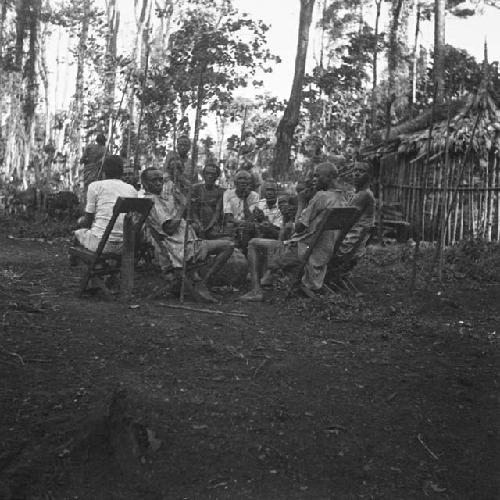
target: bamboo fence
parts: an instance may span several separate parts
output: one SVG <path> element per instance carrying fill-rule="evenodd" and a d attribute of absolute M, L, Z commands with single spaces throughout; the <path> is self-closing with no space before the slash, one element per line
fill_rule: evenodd
<path fill-rule="evenodd" d="M 498 153 L 491 152 L 486 159 L 480 160 L 475 153 L 471 153 L 458 189 L 455 206 L 450 207 L 463 159 L 462 155 L 450 153 L 447 168 L 444 150 L 430 156 L 427 178 L 424 178 L 426 155 L 422 154 L 418 157 L 405 153 L 393 153 L 383 156 L 380 160 L 379 189 L 383 205 L 395 207 L 410 224 L 412 238 L 418 234 L 417 221 L 421 221 L 421 235 L 424 240 L 434 242 L 439 240 L 443 218 L 445 219 L 447 211 L 451 209 L 446 228 L 445 244 L 449 245 L 464 239 L 484 238 L 489 241 L 500 241 L 500 163 Z"/>

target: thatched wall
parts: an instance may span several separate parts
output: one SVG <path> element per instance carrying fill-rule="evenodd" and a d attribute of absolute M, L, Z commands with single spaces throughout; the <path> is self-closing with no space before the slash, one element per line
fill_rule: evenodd
<path fill-rule="evenodd" d="M 397 140 L 378 147 L 380 161 L 379 188 L 381 204 L 398 205 L 405 219 L 411 223 L 414 236 L 420 233 L 425 240 L 436 241 L 440 235 L 441 222 L 445 219 L 446 243 L 452 243 L 465 238 L 483 237 L 489 240 L 500 241 L 500 114 L 493 99 L 486 92 L 478 96 L 449 120 L 442 121 L 434 125 L 430 139 L 428 129 L 400 135 Z M 469 156 L 465 158 L 470 143 Z"/>

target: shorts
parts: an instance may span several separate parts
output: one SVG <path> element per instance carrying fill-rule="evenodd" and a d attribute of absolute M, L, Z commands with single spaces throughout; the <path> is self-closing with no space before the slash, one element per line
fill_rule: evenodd
<path fill-rule="evenodd" d="M 88 250 L 94 252 L 97 250 L 101 237 L 94 234 L 91 229 L 83 228 L 75 231 L 74 235 L 79 244 Z M 123 242 L 121 241 L 110 241 L 108 240 L 104 249 L 104 252 L 109 253 L 116 253 L 120 254 L 122 252 Z"/>

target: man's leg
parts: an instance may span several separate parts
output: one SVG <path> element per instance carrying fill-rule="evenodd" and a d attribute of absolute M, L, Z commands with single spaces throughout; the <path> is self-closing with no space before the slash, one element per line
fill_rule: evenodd
<path fill-rule="evenodd" d="M 207 246 L 207 255 L 215 255 L 216 257 L 214 262 L 201 282 L 208 282 L 208 280 L 220 270 L 229 259 L 233 253 L 235 247 L 234 243 L 230 240 L 217 239 L 217 240 L 204 241 Z"/>
<path fill-rule="evenodd" d="M 250 267 L 252 290 L 241 297 L 240 300 L 247 301 L 262 301 L 264 298 L 260 280 L 259 270 L 267 265 L 267 254 L 269 250 L 274 249 L 282 243 L 280 241 L 267 239 L 254 238 L 250 240 L 248 247 L 248 258 Z"/>
<path fill-rule="evenodd" d="M 220 270 L 229 259 L 233 253 L 235 245 L 233 241 L 220 239 L 218 240 L 204 240 L 203 243 L 204 247 L 203 252 L 207 255 L 215 255 L 216 257 L 214 262 L 202 280 L 195 285 L 195 291 L 201 298 L 209 302 L 218 302 L 210 293 L 207 286 L 208 280 Z"/>

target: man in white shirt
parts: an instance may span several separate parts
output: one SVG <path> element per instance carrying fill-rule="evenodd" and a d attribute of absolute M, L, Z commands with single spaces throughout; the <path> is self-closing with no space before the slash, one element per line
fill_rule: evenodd
<path fill-rule="evenodd" d="M 113 214 L 113 208 L 118 197 L 137 198 L 137 192 L 133 186 L 121 180 L 123 173 L 123 162 L 119 156 L 115 155 L 106 158 L 103 165 L 104 180 L 92 182 L 88 187 L 85 214 L 80 220 L 82 228 L 75 231 L 74 235 L 79 244 L 91 251 L 96 251 L 107 225 Z M 123 237 L 123 213 L 117 219 L 104 250 L 106 252 L 121 253 Z"/>
<path fill-rule="evenodd" d="M 259 223 L 258 233 L 259 237 L 265 238 L 278 239 L 283 220 L 282 214 L 278 204 L 278 185 L 276 181 L 272 180 L 267 180 L 263 186 L 263 193 L 265 197 L 257 203 L 254 213 L 259 215 L 256 218 Z"/>
<path fill-rule="evenodd" d="M 225 222 L 242 222 L 249 219 L 250 216 L 259 200 L 259 195 L 250 189 L 251 180 L 251 176 L 247 171 L 241 170 L 236 173 L 234 180 L 235 188 L 226 190 L 223 196 L 223 209 Z"/>

